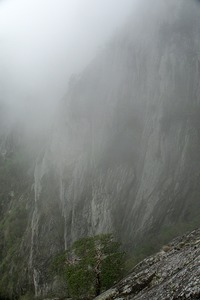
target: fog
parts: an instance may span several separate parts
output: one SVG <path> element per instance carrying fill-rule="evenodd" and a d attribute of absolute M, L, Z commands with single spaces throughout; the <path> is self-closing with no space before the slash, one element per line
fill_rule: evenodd
<path fill-rule="evenodd" d="M 67 91 L 68 80 L 72 74 L 80 73 L 86 66 L 105 46 L 110 37 L 123 25 L 133 8 L 135 0 L 61 0 L 57 1 L 53 0 L 5 0 L 0 2 L 0 100 L 9 108 L 11 119 L 15 121 L 19 119 L 38 129 L 45 128 L 49 126 L 58 104 Z"/>

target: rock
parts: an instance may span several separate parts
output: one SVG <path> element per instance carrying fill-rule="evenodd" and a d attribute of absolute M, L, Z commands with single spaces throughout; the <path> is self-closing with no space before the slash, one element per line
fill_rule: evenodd
<path fill-rule="evenodd" d="M 103 293 L 99 296 L 94 299 L 98 300 L 101 300 L 114 299 L 114 298 L 117 294 L 117 290 L 115 289 L 111 289 Z"/>
<path fill-rule="evenodd" d="M 169 300 L 200 299 L 200 247 L 195 247 L 199 243 L 200 233 L 200 229 L 196 229 L 192 235 L 188 234 L 182 237 L 181 248 L 180 245 L 180 239 L 175 239 L 168 247 L 168 256 L 163 255 L 159 262 L 156 258 L 157 254 L 149 258 L 147 258 L 140 263 L 140 268 L 136 267 L 133 272 L 114 286 L 114 293 L 107 291 L 102 299 L 103 300 L 115 300 L 119 299 L 128 300 L 134 299 L 135 300 Z M 173 247 L 177 248 L 179 244 L 179 252 L 173 252 Z M 189 241 L 189 247 L 186 241 Z"/>
<path fill-rule="evenodd" d="M 170 251 L 171 249 L 171 247 L 167 245 L 164 245 L 162 248 L 163 251 L 166 252 Z"/>

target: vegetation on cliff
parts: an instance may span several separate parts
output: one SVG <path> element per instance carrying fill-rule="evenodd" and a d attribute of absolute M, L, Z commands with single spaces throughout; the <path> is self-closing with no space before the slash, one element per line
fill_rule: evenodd
<path fill-rule="evenodd" d="M 125 255 L 120 248 L 120 244 L 116 242 L 110 234 L 105 234 L 92 237 L 86 237 L 75 242 L 69 250 L 56 257 L 52 265 L 52 269 L 55 274 L 59 274 L 66 279 L 70 296 L 74 298 L 79 297 L 84 297 L 84 299 L 91 299 L 95 296 L 97 296 L 104 290 L 112 286 L 115 281 L 121 277 L 124 267 Z"/>

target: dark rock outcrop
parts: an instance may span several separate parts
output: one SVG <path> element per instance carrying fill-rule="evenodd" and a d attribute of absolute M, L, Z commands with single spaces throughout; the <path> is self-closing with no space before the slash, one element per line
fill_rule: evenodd
<path fill-rule="evenodd" d="M 189 300 L 200 299 L 200 229 L 199 229 L 191 232 L 191 233 L 175 239 L 169 244 L 167 252 L 165 247 L 157 254 L 149 257 L 139 263 L 125 279 L 121 280 L 118 284 L 108 291 L 96 298 L 96 300 L 129 300 L 133 299 L 138 300 L 183 300 L 187 299 Z"/>

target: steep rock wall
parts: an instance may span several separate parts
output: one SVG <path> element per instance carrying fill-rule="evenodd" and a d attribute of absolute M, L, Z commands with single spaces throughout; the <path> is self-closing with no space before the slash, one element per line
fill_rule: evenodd
<path fill-rule="evenodd" d="M 122 31 L 112 40 L 108 46 L 88 67 L 83 74 L 72 79 L 70 83 L 69 92 L 63 102 L 51 143 L 39 167 L 40 169 L 51 160 L 58 178 L 62 211 L 65 221 L 65 245 L 85 234 L 93 234 L 104 231 L 116 231 L 124 241 L 133 241 L 145 232 L 166 224 L 177 222 L 181 218 L 189 220 L 199 213 L 199 161 L 200 99 L 199 86 L 200 64 L 199 43 L 200 24 L 199 20 L 200 8 L 197 2 L 178 1 L 155 1 L 151 3 L 144 1 Z"/>

